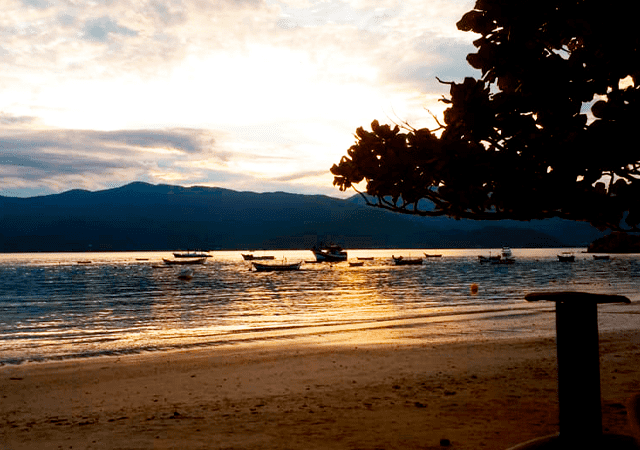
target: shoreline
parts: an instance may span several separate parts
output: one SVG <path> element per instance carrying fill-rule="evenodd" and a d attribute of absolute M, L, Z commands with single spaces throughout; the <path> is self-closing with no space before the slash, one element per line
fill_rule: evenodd
<path fill-rule="evenodd" d="M 449 440 L 451 449 L 507 448 L 520 442 L 558 432 L 555 338 L 512 338 L 490 341 L 412 345 L 347 345 L 290 345 L 286 342 L 232 348 L 217 348 L 36 363 L 0 367 L 0 449 L 66 448 L 116 448 L 120 449 L 175 448 L 353 449 L 440 448 L 441 440 Z M 640 391 L 640 329 L 600 332 L 601 377 L 604 431 L 630 435 L 625 402 Z"/>

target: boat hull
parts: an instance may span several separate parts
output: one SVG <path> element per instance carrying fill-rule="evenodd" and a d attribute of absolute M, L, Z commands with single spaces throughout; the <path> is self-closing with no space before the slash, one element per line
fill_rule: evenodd
<path fill-rule="evenodd" d="M 347 252 L 343 250 L 340 246 L 333 244 L 325 244 L 318 246 L 314 246 L 311 250 L 316 258 L 317 262 L 340 262 L 347 261 L 348 257 Z"/>
<path fill-rule="evenodd" d="M 392 257 L 393 261 L 395 265 L 421 265 L 424 261 L 420 258 L 404 258 L 400 257 L 398 258 Z"/>
<path fill-rule="evenodd" d="M 244 260 L 250 261 L 259 260 L 274 260 L 275 256 L 270 255 L 260 256 L 255 256 L 252 254 L 241 254 Z"/>
<path fill-rule="evenodd" d="M 256 271 L 264 272 L 269 271 L 295 271 L 300 269 L 302 263 L 301 262 L 290 264 L 264 264 L 253 262 L 252 264 Z"/>
<path fill-rule="evenodd" d="M 164 258 L 163 257 L 163 262 L 168 265 L 182 265 L 201 264 L 205 263 L 207 258 L 205 257 L 201 257 L 203 258 L 185 259 L 181 259 L 171 260 Z"/>
<path fill-rule="evenodd" d="M 322 262 L 341 262 L 346 261 L 348 257 L 346 252 L 336 253 L 332 253 L 314 252 L 317 261 Z"/>

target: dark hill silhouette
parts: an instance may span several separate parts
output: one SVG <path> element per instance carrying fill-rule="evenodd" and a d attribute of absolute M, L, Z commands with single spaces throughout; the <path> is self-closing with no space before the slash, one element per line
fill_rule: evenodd
<path fill-rule="evenodd" d="M 119 188 L 97 191 L 73 190 L 58 194 L 27 198 L 0 197 L 0 252 L 44 251 L 218 249 L 305 249 L 322 240 L 331 240 L 349 248 L 421 248 L 474 247 L 550 247 L 582 245 L 600 236 L 596 230 L 585 224 L 559 223 L 542 231 L 528 223 L 504 226 L 501 222 L 486 223 L 445 219 L 428 219 L 398 214 L 361 205 L 356 202 L 319 195 L 303 195 L 280 192 L 270 193 L 240 192 L 219 188 L 158 185 L 136 182 Z M 563 227 L 583 226 L 579 232 L 564 233 Z"/>

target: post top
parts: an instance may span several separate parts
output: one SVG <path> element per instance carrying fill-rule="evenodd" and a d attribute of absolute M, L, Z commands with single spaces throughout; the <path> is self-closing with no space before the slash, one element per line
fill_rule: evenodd
<path fill-rule="evenodd" d="M 630 303 L 630 301 L 627 297 L 618 295 L 608 295 L 582 292 L 568 291 L 563 291 L 559 292 L 538 292 L 530 293 L 525 295 L 525 300 L 530 301 L 540 301 L 544 300 L 556 302 L 571 303 L 577 304 L 589 302 L 590 303 Z"/>

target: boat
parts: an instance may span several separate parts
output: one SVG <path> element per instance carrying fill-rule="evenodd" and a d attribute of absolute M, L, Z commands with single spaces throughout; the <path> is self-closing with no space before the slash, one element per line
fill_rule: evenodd
<path fill-rule="evenodd" d="M 256 271 L 292 271 L 299 270 L 303 262 L 291 263 L 286 263 L 286 262 L 275 264 L 267 264 L 252 262 L 252 264 Z"/>
<path fill-rule="evenodd" d="M 491 263 L 494 264 L 502 265 L 513 264 L 515 263 L 515 259 L 513 258 L 500 258 L 498 259 L 492 260 Z"/>
<path fill-rule="evenodd" d="M 349 264 L 350 267 L 359 267 L 364 265 L 364 261 L 350 261 Z"/>
<path fill-rule="evenodd" d="M 207 258 L 212 256 L 207 253 L 203 252 L 177 252 L 172 254 L 175 256 L 173 257 L 178 258 Z"/>
<path fill-rule="evenodd" d="M 575 255 L 572 254 L 567 252 L 564 252 L 564 253 L 557 255 L 559 261 L 562 262 L 574 262 L 575 260 Z"/>
<path fill-rule="evenodd" d="M 489 255 L 490 256 L 478 255 L 478 259 L 480 263 L 485 263 L 489 262 L 489 263 L 497 261 L 501 259 L 501 255 L 492 255 L 490 252 Z"/>
<path fill-rule="evenodd" d="M 366 261 L 371 261 L 375 258 L 373 257 L 357 257 L 357 260 Z"/>
<path fill-rule="evenodd" d="M 593 255 L 593 259 L 596 260 L 610 260 L 610 255 Z"/>
<path fill-rule="evenodd" d="M 421 265 L 423 261 L 422 258 L 405 258 L 401 256 L 397 257 L 396 257 L 392 255 L 392 259 L 395 265 Z"/>
<path fill-rule="evenodd" d="M 255 260 L 274 260 L 276 257 L 272 255 L 256 256 L 252 254 L 241 254 L 244 260 L 252 261 Z"/>
<path fill-rule="evenodd" d="M 513 256 L 511 249 L 508 247 L 503 247 L 501 251 L 501 255 L 497 258 L 491 261 L 492 264 L 511 264 L 515 263 L 515 259 Z"/>
<path fill-rule="evenodd" d="M 77 264 L 92 264 L 92 261 L 90 260 L 81 260 L 77 261 Z"/>
<path fill-rule="evenodd" d="M 424 253 L 425 257 L 428 258 L 437 258 L 442 257 L 442 254 L 430 254 Z"/>
<path fill-rule="evenodd" d="M 480 263 L 490 262 L 500 261 L 501 257 L 500 255 L 488 255 L 490 256 L 479 255 L 478 258 Z"/>
<path fill-rule="evenodd" d="M 200 264 L 204 264 L 208 258 L 204 257 L 199 257 L 201 258 L 194 258 L 176 259 L 172 260 L 164 258 L 162 258 L 165 264 L 170 265 L 177 265 Z"/>
<path fill-rule="evenodd" d="M 311 250 L 314 254 L 318 262 L 339 262 L 346 261 L 348 256 L 346 251 L 345 251 L 339 246 L 335 244 L 323 244 L 319 246 L 314 246 Z"/>

